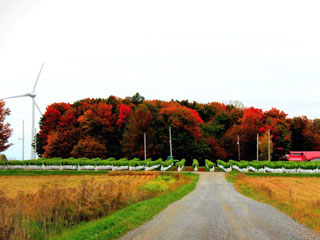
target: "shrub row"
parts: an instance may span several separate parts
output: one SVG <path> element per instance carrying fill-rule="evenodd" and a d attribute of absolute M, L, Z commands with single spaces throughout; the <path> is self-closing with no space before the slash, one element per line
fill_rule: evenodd
<path fill-rule="evenodd" d="M 152 160 L 150 157 L 148 160 L 147 158 L 147 162 L 146 166 L 150 167 L 158 165 L 162 165 L 163 160 L 162 159 L 162 158 L 157 159 L 159 160 L 152 161 Z"/>
<path fill-rule="evenodd" d="M 223 160 L 218 160 L 217 162 L 219 167 L 221 167 L 225 169 L 232 167 L 236 169 L 248 169 L 252 170 L 271 169 L 279 169 L 292 170 L 296 170 L 297 173 L 301 170 L 299 169 L 308 170 L 314 170 L 319 169 L 320 171 L 320 162 L 298 162 L 278 161 L 274 162 L 264 161 L 243 161 L 237 162 L 239 161 L 230 160 L 227 162 L 221 161 Z"/>
<path fill-rule="evenodd" d="M 134 158 L 130 160 L 126 158 L 122 158 L 117 160 L 114 158 L 103 159 L 99 158 L 92 159 L 82 158 L 69 158 L 65 159 L 59 158 L 52 158 L 48 159 L 43 158 L 36 160 L 28 160 L 22 161 L 18 160 L 6 161 L 0 161 L 0 169 L 7 169 L 6 165 L 7 166 L 18 166 L 19 169 L 25 166 L 30 166 L 24 169 L 38 169 L 36 168 L 32 168 L 32 166 L 38 166 L 38 168 L 43 165 L 46 166 L 68 166 L 60 169 L 68 169 L 71 167 L 77 169 L 76 165 L 77 166 L 82 166 L 78 170 L 85 169 L 94 169 L 94 166 L 96 166 L 100 169 L 114 169 L 111 167 L 116 167 L 116 170 L 120 170 L 125 167 L 130 168 L 130 166 L 132 170 L 141 170 L 145 168 L 147 170 L 155 169 L 161 166 L 164 168 L 166 168 L 174 164 L 181 169 L 185 166 L 186 158 L 179 161 L 172 159 L 163 161 L 162 158 L 155 160 L 154 161 L 150 158 L 146 160 L 141 160 L 137 158 Z M 214 167 L 214 163 L 206 159 L 205 163 L 210 169 Z M 199 166 L 199 162 L 197 159 L 193 159 L 192 167 L 194 168 Z M 230 164 L 219 160 L 221 164 L 230 165 Z M 46 170 L 46 167 L 42 168 Z"/>
<path fill-rule="evenodd" d="M 99 166 L 130 167 L 153 167 L 160 166 L 167 167 L 173 164 L 174 160 L 170 160 L 164 161 L 160 158 L 154 161 L 150 158 L 146 160 L 141 160 L 137 158 L 130 160 L 123 158 L 117 160 L 114 158 L 102 159 L 98 158 L 94 159 L 81 158 L 77 159 L 73 158 L 64 159 L 60 158 L 51 158 L 49 159 L 28 160 L 22 161 L 15 160 L 13 161 L 0 161 L 0 166 L 14 166 L 43 166 L 41 165 L 48 166 L 65 166 L 69 165 L 74 166 Z M 183 159 L 183 164 L 186 161 Z"/>

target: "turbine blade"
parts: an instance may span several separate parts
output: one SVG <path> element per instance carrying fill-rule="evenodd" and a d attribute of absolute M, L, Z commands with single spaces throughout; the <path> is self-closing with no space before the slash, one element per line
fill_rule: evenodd
<path fill-rule="evenodd" d="M 33 88 L 31 94 L 34 94 L 36 89 L 37 84 L 41 73 L 42 69 L 44 65 L 44 63 L 43 63 L 38 74 L 38 76 L 35 83 Z"/>
<path fill-rule="evenodd" d="M 41 115 L 42 117 L 43 115 L 39 107 L 36 102 L 35 100 L 35 105 Z"/>
<path fill-rule="evenodd" d="M 0 100 L 9 99 L 23 97 L 32 96 L 28 93 L 26 94 L 25 94 L 14 96 L 3 98 Z"/>

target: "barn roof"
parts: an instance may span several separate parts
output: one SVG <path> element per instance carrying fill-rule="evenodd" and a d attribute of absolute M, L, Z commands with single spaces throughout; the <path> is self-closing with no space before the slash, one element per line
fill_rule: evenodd
<path fill-rule="evenodd" d="M 287 159 L 290 161 L 310 161 L 317 158 L 320 158 L 320 151 L 290 151 L 290 153 L 286 155 Z"/>

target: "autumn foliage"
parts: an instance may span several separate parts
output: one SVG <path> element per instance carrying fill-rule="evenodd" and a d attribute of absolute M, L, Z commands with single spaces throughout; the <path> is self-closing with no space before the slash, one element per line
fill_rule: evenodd
<path fill-rule="evenodd" d="M 216 102 L 205 104 L 186 101 L 172 101 L 168 102 L 157 100 L 145 100 L 141 95 L 137 94 L 123 99 L 112 96 L 106 99 L 83 99 L 72 104 L 62 103 L 55 103 L 48 106 L 45 114 L 40 122 L 41 130 L 37 137 L 37 152 L 44 157 L 76 157 L 99 158 L 112 157 L 118 158 L 125 157 L 132 158 L 136 157 L 144 158 L 144 132 L 147 137 L 147 156 L 153 158 L 166 158 L 169 154 L 169 140 L 168 127 L 172 127 L 172 136 L 173 154 L 176 159 L 185 158 L 190 162 L 194 157 L 204 162 L 204 159 L 237 159 L 237 136 L 240 136 L 241 158 L 247 160 L 252 160 L 256 158 L 256 138 L 258 132 L 262 141 L 270 129 L 272 141 L 272 160 L 279 160 L 290 150 L 320 150 L 320 120 L 312 121 L 305 117 L 288 118 L 286 113 L 276 109 L 265 111 L 253 107 L 245 108 L 238 102 L 226 104 Z"/>

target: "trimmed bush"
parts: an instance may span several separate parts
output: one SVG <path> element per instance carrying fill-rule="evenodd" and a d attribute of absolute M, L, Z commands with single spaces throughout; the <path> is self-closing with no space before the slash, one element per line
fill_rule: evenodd
<path fill-rule="evenodd" d="M 231 167 L 231 163 L 229 162 L 225 162 L 221 160 L 217 160 L 217 164 L 221 166 L 226 169 Z"/>
<path fill-rule="evenodd" d="M 182 159 L 182 160 L 176 163 L 176 167 L 177 166 L 181 168 L 183 168 L 185 164 L 186 160 L 187 159 Z"/>
<path fill-rule="evenodd" d="M 171 165 L 171 163 L 172 165 L 174 160 L 172 158 L 171 160 L 167 160 L 162 162 L 162 165 L 163 167 L 167 167 Z"/>
<path fill-rule="evenodd" d="M 207 159 L 206 158 L 205 163 L 208 169 L 212 169 L 213 168 L 215 164 L 211 161 Z"/>
<path fill-rule="evenodd" d="M 192 164 L 193 168 L 200 166 L 199 165 L 199 163 L 197 159 L 193 159 L 193 163 Z"/>
<path fill-rule="evenodd" d="M 162 163 L 162 158 L 157 159 L 159 160 L 152 161 L 151 157 L 150 159 L 145 160 L 147 161 L 147 167 L 153 167 L 151 166 L 161 165 Z"/>

